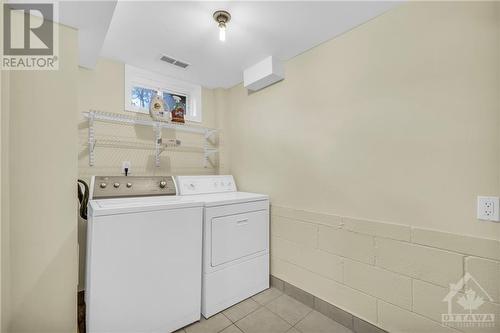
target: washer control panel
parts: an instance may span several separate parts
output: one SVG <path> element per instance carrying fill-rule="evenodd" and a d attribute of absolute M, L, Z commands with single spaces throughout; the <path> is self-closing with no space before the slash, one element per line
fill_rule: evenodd
<path fill-rule="evenodd" d="M 172 176 L 143 176 L 93 176 L 91 184 L 92 190 L 92 199 L 114 198 L 127 197 L 147 196 L 166 195 L 177 195 L 176 185 Z"/>
<path fill-rule="evenodd" d="M 237 191 L 233 176 L 229 175 L 212 175 L 208 176 L 177 176 L 176 178 L 178 189 L 179 194 L 183 195 L 208 194 L 213 193 L 234 192 Z"/>

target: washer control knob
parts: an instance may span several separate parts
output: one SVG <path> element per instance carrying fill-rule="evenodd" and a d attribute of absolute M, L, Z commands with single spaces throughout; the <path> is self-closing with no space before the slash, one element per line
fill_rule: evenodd
<path fill-rule="evenodd" d="M 127 188 L 131 188 L 132 187 L 132 183 L 127 183 L 126 186 Z"/>
<path fill-rule="evenodd" d="M 160 188 L 165 188 L 167 184 L 167 182 L 163 180 L 159 183 Z"/>
<path fill-rule="evenodd" d="M 100 184 L 100 188 L 104 189 L 105 188 L 107 187 L 107 183 L 103 183 L 105 182 L 101 183 Z"/>
<path fill-rule="evenodd" d="M 117 183 L 117 182 L 113 184 L 114 188 L 119 188 L 120 187 L 120 183 Z"/>

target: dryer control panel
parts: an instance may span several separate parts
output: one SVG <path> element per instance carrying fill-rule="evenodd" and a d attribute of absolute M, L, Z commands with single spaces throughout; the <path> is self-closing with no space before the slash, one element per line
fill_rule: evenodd
<path fill-rule="evenodd" d="M 177 193 L 175 182 L 172 176 L 146 176 L 142 177 L 138 176 L 93 176 L 91 183 L 91 199 L 117 198 L 126 197 L 154 196 L 161 195 L 176 195 Z"/>
<path fill-rule="evenodd" d="M 178 189 L 178 195 L 184 195 L 207 194 L 216 193 L 233 192 L 237 191 L 236 185 L 234 179 L 232 175 L 211 175 L 207 176 L 177 176 L 176 178 Z"/>

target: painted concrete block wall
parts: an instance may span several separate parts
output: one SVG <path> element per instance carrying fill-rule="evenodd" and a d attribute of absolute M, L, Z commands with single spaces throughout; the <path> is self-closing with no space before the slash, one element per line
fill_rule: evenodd
<path fill-rule="evenodd" d="M 392 332 L 497 332 L 500 325 L 500 303 L 499 299 L 500 277 L 500 241 L 427 230 L 416 227 L 321 214 L 273 205 L 271 211 L 271 274 L 300 288 L 363 319 Z M 449 286 L 458 282 L 468 271 L 486 291 L 488 295 L 478 294 L 486 301 L 480 308 L 480 313 L 491 313 L 496 315 L 495 327 L 479 329 L 454 329 L 441 327 L 441 314 L 448 313 L 447 302 L 442 301 L 450 291 Z M 413 237 L 423 232 L 442 240 L 434 246 L 416 244 Z M 490 249 L 478 255 L 475 251 L 463 251 L 462 243 L 480 247 L 484 243 L 489 244 Z M 408 239 L 397 240 L 393 239 L 396 229 L 408 231 Z M 345 250 L 344 246 L 336 246 L 339 241 L 352 246 L 351 252 Z M 453 305 L 458 313 L 462 310 L 455 299 Z M 480 292 L 471 280 L 468 286 Z M 381 227 L 373 233 L 372 223 Z M 457 297 L 463 296 L 465 288 L 461 288 Z M 363 248 L 360 256 L 358 247 Z"/>

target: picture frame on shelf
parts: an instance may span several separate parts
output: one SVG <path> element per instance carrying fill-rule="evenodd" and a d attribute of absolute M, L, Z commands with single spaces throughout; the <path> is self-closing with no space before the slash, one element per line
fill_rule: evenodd
<path fill-rule="evenodd" d="M 189 111 L 189 95 L 171 91 L 163 91 L 163 101 L 166 106 L 171 113 L 171 121 L 173 122 L 184 123 L 184 120 Z"/>

